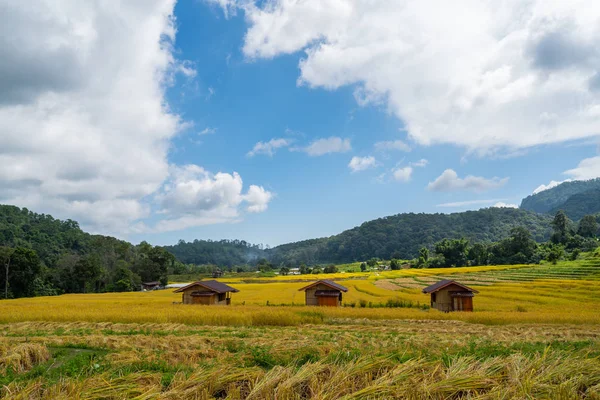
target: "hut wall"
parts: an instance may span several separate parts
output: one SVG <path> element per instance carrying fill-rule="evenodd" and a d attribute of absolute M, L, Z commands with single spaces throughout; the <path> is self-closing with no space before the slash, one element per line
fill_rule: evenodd
<path fill-rule="evenodd" d="M 317 306 L 319 305 L 319 298 L 315 295 L 316 291 L 321 290 L 332 290 L 332 288 L 326 285 L 322 284 L 319 284 L 306 290 L 305 291 L 305 303 L 306 305 Z M 337 306 L 341 305 L 341 302 L 336 297 Z"/>
<path fill-rule="evenodd" d="M 214 305 L 227 305 L 228 303 L 227 299 L 231 296 L 227 293 L 221 295 L 222 299 L 219 302 L 219 295 L 220 294 L 216 293 L 212 296 L 191 296 L 192 293 L 199 290 L 199 287 L 195 286 L 197 287 L 192 287 L 183 292 L 182 293 L 182 304 L 191 304 Z"/>
<path fill-rule="evenodd" d="M 453 311 L 453 300 L 451 296 L 450 297 L 450 292 L 455 291 L 464 291 L 464 289 L 459 286 L 452 284 L 436 292 L 435 293 L 436 301 L 431 303 L 431 307 L 437 309 L 441 311 Z"/>

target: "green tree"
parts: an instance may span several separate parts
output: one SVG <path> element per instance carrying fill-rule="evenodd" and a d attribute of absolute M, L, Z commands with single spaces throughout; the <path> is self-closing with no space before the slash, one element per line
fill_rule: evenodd
<path fill-rule="evenodd" d="M 280 268 L 279 274 L 285 276 L 289 274 L 290 270 L 291 269 L 285 266 L 284 266 Z"/>
<path fill-rule="evenodd" d="M 390 262 L 390 269 L 393 270 L 399 270 L 400 268 L 400 264 L 398 260 L 396 259 L 392 259 Z"/>
<path fill-rule="evenodd" d="M 564 247 L 561 245 L 557 244 L 553 244 L 549 249 L 549 251 L 546 259 L 553 264 L 556 264 L 558 260 L 560 260 L 564 255 Z"/>
<path fill-rule="evenodd" d="M 551 224 L 553 228 L 553 233 L 551 237 L 551 241 L 556 244 L 563 244 L 567 242 L 569 237 L 569 227 L 570 221 L 564 212 L 561 210 L 556 213 L 556 214 Z"/>
<path fill-rule="evenodd" d="M 588 237 L 592 238 L 595 237 L 598 231 L 598 225 L 597 221 L 595 217 L 591 215 L 586 215 L 580 220 L 578 230 L 578 234 L 584 237 Z"/>
<path fill-rule="evenodd" d="M 73 276 L 79 284 L 79 287 L 82 293 L 86 293 L 88 288 L 95 292 L 96 288 L 96 284 L 102 273 L 102 266 L 99 257 L 94 254 L 82 258 L 78 260 L 73 269 Z"/>
<path fill-rule="evenodd" d="M 470 261 L 471 259 L 472 265 L 478 265 L 476 266 L 484 265 L 488 265 L 490 260 L 491 255 L 487 245 L 480 243 L 476 243 L 468 250 L 468 257 Z"/>
<path fill-rule="evenodd" d="M 372 268 L 377 266 L 379 261 L 379 259 L 377 258 L 371 258 L 371 259 L 367 261 L 367 265 Z"/>
<path fill-rule="evenodd" d="M 35 290 L 34 281 L 37 275 L 40 273 L 41 265 L 40 259 L 35 251 L 31 249 L 21 247 L 17 247 L 11 255 L 10 268 L 8 276 L 9 288 L 15 298 L 24 297 L 30 297 L 35 295 Z"/>
<path fill-rule="evenodd" d="M 325 273 L 336 273 L 338 272 L 338 268 L 333 264 L 329 264 L 331 265 L 326 266 L 323 271 Z"/>
<path fill-rule="evenodd" d="M 13 253 L 14 253 L 15 249 L 10 247 L 0 246 L 0 265 L 2 265 L 4 272 L 3 278 L 4 282 L 4 296 L 6 300 L 8 298 L 9 276 L 11 258 Z"/>
<path fill-rule="evenodd" d="M 435 252 L 440 255 L 444 257 L 446 266 L 461 267 L 467 265 L 467 250 L 469 242 L 465 238 L 461 239 L 445 239 L 439 242 L 435 246 Z"/>
<path fill-rule="evenodd" d="M 417 262 L 417 267 L 422 268 L 427 267 L 429 260 L 429 249 L 425 247 L 422 247 L 419 251 L 419 256 Z"/>
<path fill-rule="evenodd" d="M 312 269 L 312 274 L 319 274 L 323 273 L 323 271 L 320 267 L 316 266 Z"/>
<path fill-rule="evenodd" d="M 367 264 L 364 262 L 363 261 L 360 265 L 360 268 L 361 272 L 365 272 L 367 268 Z"/>

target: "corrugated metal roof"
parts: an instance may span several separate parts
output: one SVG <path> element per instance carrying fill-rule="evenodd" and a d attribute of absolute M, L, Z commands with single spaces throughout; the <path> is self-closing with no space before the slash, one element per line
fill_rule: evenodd
<path fill-rule="evenodd" d="M 320 280 L 318 281 L 313 283 L 300 289 L 299 290 L 299 291 L 303 291 L 308 289 L 319 284 L 323 284 L 332 288 L 333 289 L 345 292 L 349 291 L 348 290 L 347 288 L 334 282 L 330 280 Z"/>
<path fill-rule="evenodd" d="M 176 293 L 182 292 L 192 287 L 196 286 L 200 286 L 208 289 L 214 292 L 218 293 L 235 292 L 239 292 L 239 290 L 231 287 L 223 283 L 219 282 L 215 280 L 208 280 L 206 281 L 201 281 L 195 282 L 183 287 L 178 289 L 173 292 Z"/>
<path fill-rule="evenodd" d="M 467 291 L 475 293 L 479 293 L 477 291 L 457 282 L 453 280 L 442 280 L 440 281 L 427 287 L 422 290 L 423 293 L 432 293 L 437 291 L 452 284 L 456 285 L 460 287 L 461 287 Z"/>

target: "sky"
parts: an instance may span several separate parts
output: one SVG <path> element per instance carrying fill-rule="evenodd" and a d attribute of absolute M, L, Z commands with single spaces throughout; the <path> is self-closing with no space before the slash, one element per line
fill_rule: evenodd
<path fill-rule="evenodd" d="M 86 0 L 0 0 L 0 202 L 79 222 L 85 231 L 116 236 L 136 243 L 143 240 L 162 245 L 197 239 L 240 239 L 271 246 L 299 240 L 333 235 L 369 220 L 405 212 L 448 213 L 496 206 L 515 207 L 528 195 L 566 181 L 600 177 L 600 2 L 570 0 L 486 1 L 320 0 Z"/>

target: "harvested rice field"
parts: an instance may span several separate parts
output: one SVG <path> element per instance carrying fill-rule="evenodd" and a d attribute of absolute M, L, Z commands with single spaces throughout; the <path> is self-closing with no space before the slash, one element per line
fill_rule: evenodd
<path fill-rule="evenodd" d="M 303 292 L 297 291 L 309 281 L 333 276 L 302 276 L 255 280 L 227 278 L 221 280 L 241 291 L 234 294 L 232 307 L 180 305 L 181 296 L 169 290 L 148 292 L 69 295 L 0 301 L 0 398 L 13 399 L 391 399 L 522 399 L 527 398 L 600 399 L 600 259 L 589 258 L 555 265 L 478 267 L 450 269 L 411 269 L 360 274 L 334 274 L 334 280 L 348 288 L 340 308 L 303 307 Z M 422 288 L 441 279 L 455 279 L 480 291 L 474 299 L 474 312 L 443 313 L 429 308 L 429 297 L 421 293 Z"/>

